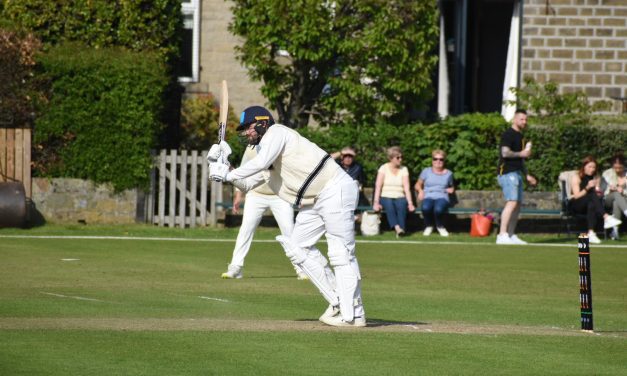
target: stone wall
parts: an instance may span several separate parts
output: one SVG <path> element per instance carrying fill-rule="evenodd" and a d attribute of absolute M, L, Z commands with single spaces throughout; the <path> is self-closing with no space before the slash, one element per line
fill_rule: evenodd
<path fill-rule="evenodd" d="M 522 64 L 522 77 L 533 77 L 538 82 L 554 81 L 560 84 L 560 91 L 565 92 L 584 91 L 593 102 L 599 100 L 608 100 L 613 102 L 613 112 L 621 112 L 621 102 L 611 100 L 611 97 L 627 97 L 627 0 L 524 0 Z"/>
<path fill-rule="evenodd" d="M 97 185 L 90 181 L 78 179 L 56 179 L 34 178 L 32 200 L 36 213 L 31 220 L 39 224 L 43 222 L 101 224 L 126 224 L 144 221 L 144 194 L 138 190 L 127 190 L 116 194 L 110 185 Z M 483 208 L 495 210 L 502 208 L 503 204 L 502 192 L 498 191 L 457 191 L 459 202 L 455 207 L 462 208 Z M 560 206 L 557 192 L 525 192 L 524 208 L 559 210 Z M 369 201 L 372 197 L 372 188 L 365 188 L 365 196 Z M 224 221 L 227 226 L 238 225 L 228 218 Z M 225 191 L 229 190 L 231 186 L 225 186 Z M 228 199 L 229 195 L 225 192 L 224 197 Z"/>
<path fill-rule="evenodd" d="M 95 185 L 93 182 L 79 179 L 55 179 L 33 178 L 32 193 L 32 202 L 36 211 L 36 216 L 40 218 L 38 222 L 44 221 L 74 223 L 99 224 L 126 224 L 135 222 L 138 203 L 141 198 L 137 190 L 128 190 L 115 194 L 111 185 Z"/>
<path fill-rule="evenodd" d="M 187 94 L 211 92 L 219 98 L 222 80 L 227 80 L 229 89 L 229 103 L 238 117 L 243 109 L 251 105 L 266 105 L 266 100 L 261 94 L 259 82 L 253 82 L 249 77 L 246 70 L 235 57 L 235 47 L 241 43 L 240 39 L 232 35 L 228 30 L 228 26 L 233 16 L 230 9 L 233 5 L 232 1 L 218 0 L 201 0 L 200 58 L 200 82 L 185 85 Z"/>

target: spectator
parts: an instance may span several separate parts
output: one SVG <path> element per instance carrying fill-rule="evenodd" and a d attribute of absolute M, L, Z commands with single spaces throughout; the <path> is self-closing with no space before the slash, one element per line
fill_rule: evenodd
<path fill-rule="evenodd" d="M 359 183 L 360 191 L 362 190 L 365 183 L 366 177 L 364 172 L 363 167 L 360 163 L 356 162 L 356 152 L 354 148 L 348 146 L 343 148 L 340 152 L 335 152 L 330 155 L 337 161 L 337 162 L 348 174 L 350 176 Z"/>
<path fill-rule="evenodd" d="M 387 155 L 389 162 L 382 165 L 378 170 L 375 186 L 373 209 L 378 212 L 384 207 L 388 223 L 390 228 L 395 230 L 397 238 L 405 234 L 405 227 L 407 210 L 413 212 L 415 209 L 410 191 L 409 174 L 407 167 L 401 165 L 402 157 L 401 149 L 397 145 L 387 149 Z"/>
<path fill-rule="evenodd" d="M 595 232 L 597 222 L 600 218 L 604 218 L 604 228 L 607 229 L 619 225 L 621 221 L 604 212 L 602 200 L 602 192 L 600 188 L 600 179 L 597 174 L 597 161 L 591 156 L 587 156 L 583 160 L 578 173 L 573 175 L 570 183 L 572 194 L 569 203 L 570 208 L 573 212 L 586 215 L 588 231 L 589 242 L 598 244 L 601 243 Z"/>
<path fill-rule="evenodd" d="M 433 231 L 434 223 L 440 235 L 445 237 L 450 235 L 443 224 L 443 216 L 448 210 L 450 204 L 449 195 L 454 193 L 453 180 L 453 173 L 449 170 L 445 168 L 445 163 L 446 153 L 442 150 L 437 149 L 432 152 L 432 167 L 423 169 L 415 185 L 415 189 L 418 194 L 418 200 L 422 201 L 422 213 L 424 218 L 425 224 L 424 236 L 429 236 Z"/>
<path fill-rule="evenodd" d="M 613 218 L 620 219 L 623 214 L 627 219 L 627 178 L 625 168 L 625 160 L 622 154 L 616 154 L 611 159 L 611 168 L 610 168 L 603 172 L 602 176 L 606 186 L 604 194 L 604 199 L 605 207 L 611 210 Z M 618 225 L 613 227 L 610 237 L 616 240 L 619 238 Z"/>
<path fill-rule="evenodd" d="M 362 191 L 366 181 L 366 177 L 362 165 L 356 161 L 356 150 L 352 147 L 348 146 L 343 148 L 340 152 L 335 152 L 331 154 L 331 157 L 335 159 L 337 162 L 346 172 L 350 176 L 359 183 L 359 197 L 358 206 L 370 206 L 369 202 Z M 356 214 L 355 219 L 360 220 L 361 216 L 360 211 L 356 209 L 355 214 Z"/>
<path fill-rule="evenodd" d="M 526 128 L 527 122 L 527 115 L 525 110 L 521 109 L 517 109 L 512 122 L 512 126 L 502 134 L 500 144 L 500 154 L 498 170 L 498 180 L 499 184 L 502 188 L 504 197 L 506 202 L 501 215 L 500 230 L 496 240 L 496 244 L 528 244 L 519 238 L 515 233 L 523 197 L 523 174 L 530 185 L 537 185 L 537 180 L 532 175 L 528 174 L 525 165 L 524 160 L 531 156 L 531 142 L 525 143 L 522 132 Z"/>

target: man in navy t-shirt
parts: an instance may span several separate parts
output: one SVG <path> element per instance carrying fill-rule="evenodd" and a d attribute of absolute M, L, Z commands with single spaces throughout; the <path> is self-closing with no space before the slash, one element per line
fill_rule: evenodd
<path fill-rule="evenodd" d="M 515 113 L 511 128 L 507 129 L 502 135 L 499 148 L 500 152 L 498 171 L 497 170 L 499 184 L 502 188 L 506 203 L 501 214 L 500 230 L 496 240 L 496 244 L 528 244 L 516 236 L 515 231 L 521 207 L 523 192 L 523 174 L 529 184 L 534 185 L 538 184 L 536 178 L 528 174 L 524 162 L 531 154 L 531 142 L 525 142 L 522 132 L 526 127 L 527 123 L 527 115 L 525 110 L 517 109 Z"/>

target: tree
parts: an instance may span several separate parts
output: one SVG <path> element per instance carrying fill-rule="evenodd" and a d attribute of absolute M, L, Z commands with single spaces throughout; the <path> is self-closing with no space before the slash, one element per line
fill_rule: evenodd
<path fill-rule="evenodd" d="M 0 127 L 14 128 L 19 127 L 32 127 L 35 99 L 41 95 L 36 81 L 33 76 L 33 71 L 35 64 L 34 58 L 40 47 L 40 42 L 30 33 L 13 30 L 0 25 L 0 83 Z"/>
<path fill-rule="evenodd" d="M 231 33 L 243 37 L 243 45 L 237 48 L 239 60 L 248 68 L 251 78 L 263 82 L 261 91 L 278 113 L 280 122 L 296 128 L 307 126 L 311 116 L 323 125 L 384 119 L 396 123 L 406 122 L 416 110 L 421 110 L 433 95 L 431 75 L 438 57 L 433 52 L 438 40 L 438 9 L 435 1 L 373 0 L 346 0 L 332 1 L 306 0 L 235 0 L 233 10 L 234 18 L 230 26 Z"/>

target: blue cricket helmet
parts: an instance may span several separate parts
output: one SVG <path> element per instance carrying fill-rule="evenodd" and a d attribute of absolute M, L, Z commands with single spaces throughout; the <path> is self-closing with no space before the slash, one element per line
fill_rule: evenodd
<path fill-rule="evenodd" d="M 240 131 L 244 129 L 251 124 L 257 122 L 266 122 L 266 126 L 270 126 L 274 124 L 274 120 L 272 114 L 265 108 L 261 106 L 250 106 L 241 113 L 239 125 L 236 130 Z"/>

